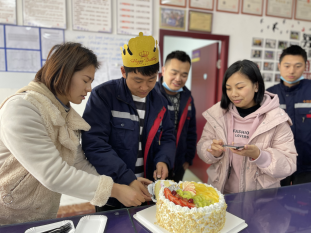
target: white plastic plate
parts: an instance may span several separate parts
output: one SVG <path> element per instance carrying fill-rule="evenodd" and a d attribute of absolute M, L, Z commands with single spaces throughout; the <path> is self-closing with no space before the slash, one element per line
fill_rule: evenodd
<path fill-rule="evenodd" d="M 107 217 L 103 215 L 89 215 L 81 218 L 76 228 L 75 234 L 76 233 L 103 233 L 107 222 Z"/>
<path fill-rule="evenodd" d="M 161 227 L 156 224 L 156 205 L 155 205 L 140 211 L 136 213 L 133 217 L 144 226 L 152 232 L 155 233 L 167 233 L 169 232 L 165 229 Z M 246 221 L 242 219 L 227 212 L 226 213 L 226 221 L 224 226 L 220 233 L 237 233 L 242 230 L 248 226 L 245 222 Z"/>
<path fill-rule="evenodd" d="M 34 227 L 31 228 L 26 230 L 25 233 L 39 233 L 50 230 L 56 228 L 57 228 L 66 224 L 66 223 L 70 223 L 72 228 L 69 232 L 69 233 L 73 233 L 75 232 L 75 228 L 73 222 L 70 220 L 66 220 L 62 221 L 45 225 Z"/>

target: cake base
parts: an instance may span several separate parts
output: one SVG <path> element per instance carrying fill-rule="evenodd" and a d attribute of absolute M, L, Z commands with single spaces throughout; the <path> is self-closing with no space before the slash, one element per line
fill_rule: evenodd
<path fill-rule="evenodd" d="M 138 212 L 133 216 L 136 220 L 144 226 L 150 231 L 154 233 L 167 233 L 169 232 L 165 229 L 156 224 L 156 205 L 155 205 Z M 248 226 L 243 219 L 238 218 L 238 217 L 226 212 L 226 220 L 224 226 L 221 230 L 220 232 L 223 233 L 237 233 L 242 230 Z"/>

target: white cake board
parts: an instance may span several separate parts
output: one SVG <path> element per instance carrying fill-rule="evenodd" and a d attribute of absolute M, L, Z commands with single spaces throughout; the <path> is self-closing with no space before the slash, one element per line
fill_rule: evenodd
<path fill-rule="evenodd" d="M 161 227 L 156 224 L 156 205 L 150 207 L 140 211 L 136 213 L 133 217 L 144 226 L 149 230 L 154 233 L 167 233 L 169 232 L 165 229 Z M 225 224 L 223 228 L 220 232 L 223 233 L 237 233 L 242 230 L 248 226 L 243 219 L 237 217 L 227 212 L 226 213 L 226 220 Z"/>

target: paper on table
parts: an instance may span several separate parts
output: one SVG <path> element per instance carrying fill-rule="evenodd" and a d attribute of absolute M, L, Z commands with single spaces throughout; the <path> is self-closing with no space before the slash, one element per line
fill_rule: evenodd
<path fill-rule="evenodd" d="M 27 49 L 31 49 L 40 50 L 39 35 L 39 28 L 26 27 L 14 26 L 8 26 L 7 24 L 6 29 L 6 35 L 5 33 L 6 39 L 6 47 L 9 48 Z"/>
<path fill-rule="evenodd" d="M 7 49 L 7 62 L 8 62 L 7 66 L 7 70 L 10 71 L 21 71 L 32 72 L 36 72 L 41 68 L 40 51 L 20 50 L 13 50 Z"/>
<path fill-rule="evenodd" d="M 42 59 L 46 59 L 51 49 L 54 45 L 63 43 L 64 41 L 64 31 L 59 29 L 43 29 L 42 27 L 41 31 L 41 35 L 42 53 Z"/>

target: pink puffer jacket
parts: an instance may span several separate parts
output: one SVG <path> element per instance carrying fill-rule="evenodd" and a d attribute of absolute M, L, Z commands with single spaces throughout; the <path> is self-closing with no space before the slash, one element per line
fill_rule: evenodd
<path fill-rule="evenodd" d="M 297 153 L 294 143 L 293 134 L 290 127 L 292 123 L 288 115 L 280 108 L 278 107 L 266 113 L 263 119 L 250 139 L 248 144 L 257 146 L 260 150 L 268 152 L 272 156 L 271 163 L 266 168 L 261 168 L 248 157 L 244 157 L 241 173 L 241 178 L 239 184 L 239 192 L 249 191 L 270 188 L 280 187 L 280 180 L 292 174 L 296 171 L 296 159 Z M 202 114 L 207 121 L 200 140 L 197 145 L 197 152 L 200 158 L 206 163 L 212 165 L 207 169 L 208 177 L 208 183 L 215 187 L 223 193 L 225 183 L 228 177 L 229 163 L 229 149 L 226 149 L 222 156 L 217 158 L 211 154 L 206 150 L 211 148 L 212 139 L 221 139 L 226 145 L 227 141 L 227 118 L 230 116 L 228 111 L 221 108 L 220 101 Z"/>

